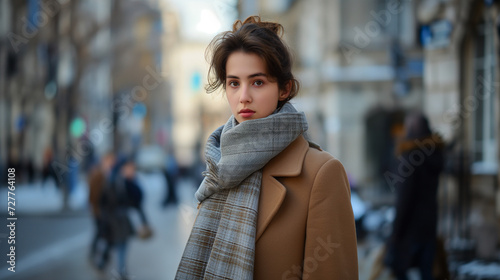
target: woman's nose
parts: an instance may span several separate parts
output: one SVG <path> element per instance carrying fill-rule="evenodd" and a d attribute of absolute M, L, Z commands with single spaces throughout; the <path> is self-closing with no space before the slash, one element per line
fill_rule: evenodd
<path fill-rule="evenodd" d="M 252 101 L 249 88 L 246 86 L 242 86 L 240 90 L 241 90 L 240 97 L 240 103 L 248 103 Z"/>

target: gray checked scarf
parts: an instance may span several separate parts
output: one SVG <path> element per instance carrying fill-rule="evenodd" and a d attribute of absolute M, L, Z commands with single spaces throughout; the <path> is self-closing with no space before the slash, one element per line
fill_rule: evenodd
<path fill-rule="evenodd" d="M 230 117 L 226 124 L 214 131 L 207 141 L 206 150 L 207 170 L 203 173 L 205 177 L 195 195 L 201 205 L 190 236 L 182 257 L 175 279 L 253 279 L 255 248 L 255 241 L 258 206 L 262 176 L 262 169 L 268 162 L 282 151 L 299 136 L 307 131 L 307 122 L 304 114 L 297 112 L 291 104 L 287 103 L 280 110 L 265 118 L 246 121 L 238 124 L 234 117 Z"/>

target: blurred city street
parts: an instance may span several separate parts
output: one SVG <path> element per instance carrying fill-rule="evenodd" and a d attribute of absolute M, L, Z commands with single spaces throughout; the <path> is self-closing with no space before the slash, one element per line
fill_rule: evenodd
<path fill-rule="evenodd" d="M 104 274 L 92 268 L 88 259 L 89 247 L 94 228 L 86 200 L 86 185 L 82 182 L 81 187 L 82 197 L 73 197 L 73 207 L 71 211 L 62 212 L 56 206 L 61 203 L 53 190 L 54 186 L 48 183 L 44 189 L 36 186 L 22 185 L 17 188 L 18 213 L 16 242 L 17 254 L 16 272 L 9 272 L 4 262 L 0 268 L 0 279 L 25 280 L 108 280 L 117 279 L 113 261 Z M 161 203 L 166 190 L 164 180 L 159 172 L 149 174 L 139 174 L 139 179 L 145 191 L 145 210 L 154 232 L 153 238 L 146 240 L 133 238 L 130 245 L 127 261 L 129 268 L 129 278 L 139 280 L 173 279 L 195 216 L 196 205 L 193 201 L 195 188 L 192 181 L 186 180 L 179 183 L 179 193 L 180 203 L 175 206 L 169 206 L 162 208 Z M 2 237 L 0 246 L 3 253 L 7 250 L 6 243 Z M 0 207 L 4 209 L 6 200 L 2 199 Z M 0 220 L 6 220 L 3 215 Z"/>
<path fill-rule="evenodd" d="M 306 116 L 310 139 L 343 164 L 351 187 L 351 201 L 356 223 L 360 280 L 392 280 L 384 258 L 396 269 L 396 262 L 408 255 L 404 270 L 422 254 L 428 265 L 434 256 L 434 277 L 439 280 L 500 279 L 500 1 L 486 0 L 129 0 L 0 0 L 0 222 L 0 279 L 25 280 L 150 280 L 173 279 L 197 211 L 194 194 L 206 165 L 205 148 L 208 136 L 231 117 L 224 80 L 218 91 L 210 92 L 210 84 L 218 79 L 209 60 L 213 39 L 254 15 L 282 26 L 281 40 L 288 46 L 294 62 L 289 65 L 301 89 L 290 103 Z M 116 248 L 103 272 L 95 268 L 106 265 L 106 250 L 102 244 L 91 262 L 95 229 Z M 176 185 L 178 201 L 165 206 L 167 197 L 175 197 L 166 186 Z M 150 239 L 140 237 L 149 223 L 154 233 Z M 425 250 L 419 247 L 420 230 L 426 235 Z M 406 240 L 412 240 L 415 254 L 409 254 Z M 412 280 L 419 278 L 413 266 L 409 276 Z M 392 252 L 384 247 L 392 241 Z M 132 237 L 130 219 L 136 232 Z M 141 200 L 147 219 L 141 213 Z"/>

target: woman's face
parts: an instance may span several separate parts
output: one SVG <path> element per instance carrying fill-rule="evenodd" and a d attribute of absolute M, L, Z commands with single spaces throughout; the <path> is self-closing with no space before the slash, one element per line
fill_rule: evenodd
<path fill-rule="evenodd" d="M 231 54 L 228 58 L 226 65 L 226 95 L 233 115 L 239 123 L 247 120 L 263 118 L 268 116 L 274 112 L 277 106 L 279 100 L 284 100 L 288 97 L 289 93 L 284 91 L 280 91 L 276 81 L 271 82 L 266 69 L 265 61 L 256 54 L 238 51 Z"/>

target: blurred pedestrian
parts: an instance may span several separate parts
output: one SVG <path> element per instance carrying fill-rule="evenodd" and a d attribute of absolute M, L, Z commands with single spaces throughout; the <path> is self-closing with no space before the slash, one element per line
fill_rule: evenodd
<path fill-rule="evenodd" d="M 88 177 L 89 195 L 89 204 L 90 204 L 95 227 L 90 249 L 90 258 L 93 264 L 95 264 L 99 252 L 98 250 L 99 244 L 105 241 L 102 239 L 106 236 L 104 234 L 103 221 L 100 206 L 102 193 L 107 183 L 110 179 L 112 167 L 115 165 L 115 155 L 111 152 L 104 154 L 98 166 L 93 167 L 90 172 Z"/>
<path fill-rule="evenodd" d="M 128 160 L 121 169 L 121 177 L 129 198 L 130 205 L 138 212 L 141 223 L 140 229 L 138 233 L 140 238 L 146 239 L 152 236 L 152 231 L 145 213 L 143 206 L 143 196 L 144 198 L 142 187 L 138 183 L 136 176 L 136 168 L 135 164 L 132 160 Z"/>
<path fill-rule="evenodd" d="M 395 203 L 396 215 L 393 225 L 393 229 L 388 244 L 386 262 L 391 268 L 398 280 L 408 279 L 407 272 L 410 267 L 418 267 L 422 280 L 433 279 L 433 265 L 436 249 L 438 207 L 437 196 L 439 177 L 444 165 L 443 154 L 444 143 L 441 137 L 431 131 L 427 118 L 422 113 L 416 112 L 408 115 L 405 119 L 405 136 L 396 147 L 397 160 L 395 164 L 391 183 L 394 187 L 396 192 L 396 199 Z"/>
<path fill-rule="evenodd" d="M 68 170 L 66 180 L 67 181 L 66 188 L 65 192 L 66 190 L 65 196 L 68 198 L 77 188 L 79 181 L 80 168 L 79 167 L 80 163 L 76 156 L 74 155 L 70 155 L 67 159 L 67 164 Z"/>
<path fill-rule="evenodd" d="M 114 248 L 117 253 L 117 271 L 122 278 L 126 280 L 126 252 L 128 239 L 135 233 L 128 213 L 131 206 L 130 199 L 124 184 L 120 183 L 120 169 L 124 163 L 118 163 L 112 170 L 110 178 L 102 192 L 100 203 L 101 213 L 103 224 L 104 237 L 106 241 L 106 246 L 100 260 L 98 265 L 100 269 L 104 269 L 109 261 L 111 252 Z"/>
<path fill-rule="evenodd" d="M 165 196 L 162 202 L 162 206 L 165 207 L 169 205 L 175 205 L 178 203 L 177 190 L 177 186 L 179 171 L 178 165 L 176 160 L 172 153 L 169 153 L 166 158 L 166 164 L 163 172 L 166 182 L 166 189 Z"/>
<path fill-rule="evenodd" d="M 196 193 L 199 211 L 177 272 L 176 279 L 358 279 L 357 252 L 354 218 L 350 202 L 350 189 L 345 170 L 339 161 L 308 140 L 305 114 L 297 111 L 289 102 L 298 92 L 299 82 L 293 77 L 291 54 L 281 38 L 283 28 L 279 23 L 261 21 L 259 17 L 253 16 L 242 22 L 236 20 L 232 31 L 225 32 L 215 38 L 209 47 L 212 52 L 210 68 L 213 73 L 206 90 L 212 92 L 223 86 L 232 114 L 225 124 L 212 133 L 207 142 L 206 149 L 207 169 L 204 173 L 205 178 Z"/>
<path fill-rule="evenodd" d="M 60 190 L 61 188 L 61 181 L 58 177 L 52 165 L 54 163 L 54 159 L 53 152 L 51 148 L 47 148 L 44 153 L 43 157 L 42 172 L 42 178 L 41 183 L 42 187 L 43 187 L 48 179 L 51 178 L 53 179 L 55 184 L 56 188 Z"/>
<path fill-rule="evenodd" d="M 110 178 L 103 191 L 100 201 L 103 224 L 104 237 L 106 241 L 106 246 L 98 265 L 102 270 L 108 264 L 111 252 L 114 248 L 117 258 L 117 271 L 122 280 L 127 279 L 126 256 L 127 258 L 128 241 L 136 232 L 129 214 L 129 210 L 134 209 L 138 211 L 142 226 L 140 233 L 142 238 L 149 238 L 152 233 L 149 227 L 147 219 L 142 207 L 142 190 L 138 185 L 135 178 L 135 164 L 129 159 L 121 159 L 112 170 Z M 150 232 L 142 232 L 145 230 Z"/>

